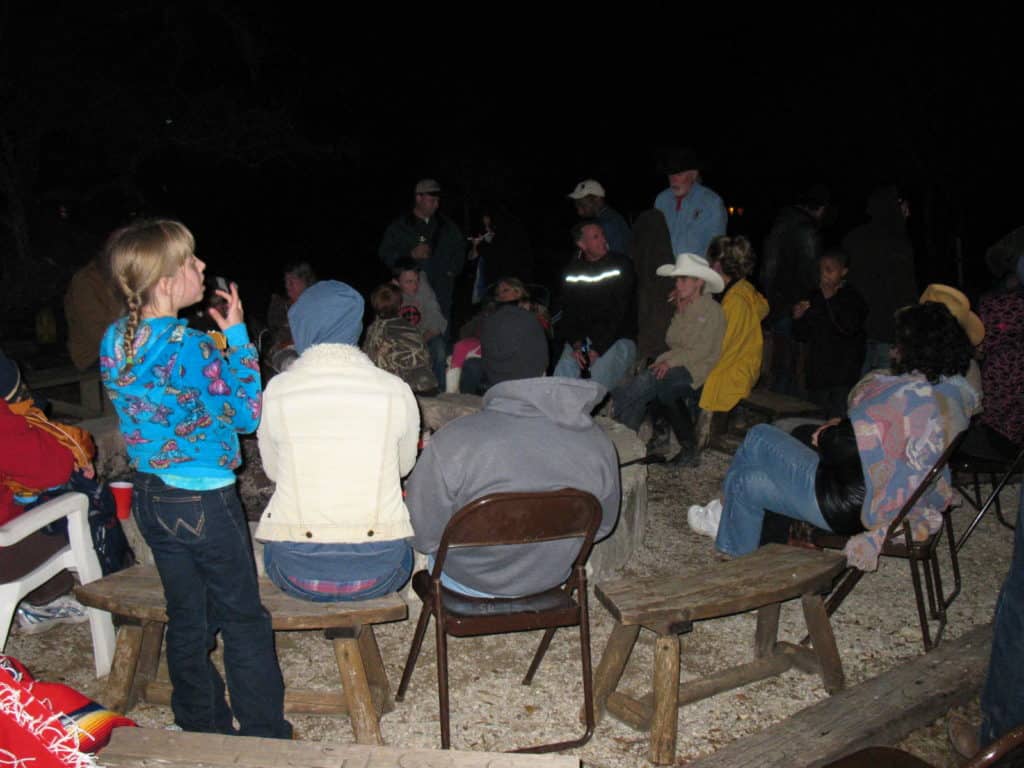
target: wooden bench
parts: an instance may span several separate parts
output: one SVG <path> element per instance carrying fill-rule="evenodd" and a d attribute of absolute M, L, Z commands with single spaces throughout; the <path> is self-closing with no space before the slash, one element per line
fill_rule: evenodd
<path fill-rule="evenodd" d="M 357 744 L 382 744 L 379 717 L 395 707 L 373 629 L 374 624 L 403 620 L 407 617 L 407 605 L 398 595 L 357 602 L 315 603 L 288 597 L 267 579 L 260 579 L 261 601 L 271 615 L 273 628 L 278 631 L 322 630 L 333 644 L 343 692 L 285 689 L 285 712 L 348 713 Z M 160 651 L 167 619 L 162 586 L 156 568 L 151 566 L 136 566 L 76 588 L 74 592 L 81 603 L 139 623 L 122 623 L 118 631 L 112 670 L 108 679 L 105 705 L 113 711 L 128 712 L 138 697 L 154 703 L 169 704 L 172 688 L 169 682 L 157 678 Z"/>
<path fill-rule="evenodd" d="M 649 760 L 657 764 L 674 763 L 678 725 L 678 707 L 742 685 L 779 674 L 793 667 L 821 675 L 829 694 L 844 687 L 842 665 L 821 595 L 829 590 L 846 565 L 845 557 L 836 553 L 771 544 L 745 557 L 717 565 L 705 572 L 680 576 L 659 576 L 600 583 L 595 588 L 597 597 L 617 620 L 595 674 L 595 714 L 599 721 L 606 710 L 637 730 L 650 730 Z M 680 685 L 680 634 L 691 631 L 694 622 L 750 611 L 758 609 L 754 646 L 754 660 Z M 651 693 L 637 699 L 616 690 L 641 627 L 657 633 Z M 800 596 L 813 651 L 800 645 L 776 641 L 781 603 Z"/>
<path fill-rule="evenodd" d="M 280 768 L 284 766 L 314 766 L 318 768 L 389 768 L 396 766 L 410 768 L 579 768 L 579 759 L 567 756 L 431 750 L 278 740 L 125 727 L 115 729 L 109 744 L 98 756 L 105 768 L 128 768 L 159 765 L 163 768 L 193 768 L 197 766 L 222 768 Z"/>
<path fill-rule="evenodd" d="M 765 417 L 769 423 L 776 421 L 782 418 L 799 417 L 816 417 L 823 416 L 823 411 L 821 407 L 811 402 L 795 397 L 781 394 L 762 388 L 753 390 L 748 396 L 740 401 L 740 406 L 753 412 Z"/>
<path fill-rule="evenodd" d="M 71 365 L 45 369 L 33 369 L 26 366 L 24 373 L 26 382 L 31 390 L 38 391 L 69 385 L 77 385 L 79 390 L 79 404 L 50 398 L 54 414 L 88 419 L 102 416 L 106 410 L 110 411 L 109 401 L 104 394 L 98 369 L 90 369 L 80 371 Z"/>

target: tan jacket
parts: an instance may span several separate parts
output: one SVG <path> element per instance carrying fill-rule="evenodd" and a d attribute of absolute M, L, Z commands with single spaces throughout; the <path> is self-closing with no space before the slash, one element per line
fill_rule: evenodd
<path fill-rule="evenodd" d="M 277 483 L 275 492 L 261 518 L 255 537 L 263 540 L 314 543 L 357 543 L 394 540 L 409 537 L 413 532 L 402 496 L 401 477 L 409 473 L 415 462 L 419 431 L 419 409 L 409 386 L 397 377 L 375 367 L 357 347 L 341 344 L 319 344 L 308 348 L 289 369 L 271 379 L 264 394 L 262 419 L 258 431 L 259 447 L 266 475 Z"/>
<path fill-rule="evenodd" d="M 78 370 L 85 370 L 98 361 L 100 342 L 107 328 L 124 313 L 123 305 L 110 281 L 103 275 L 95 261 L 91 261 L 73 275 L 64 298 L 65 313 L 68 327 L 68 350 L 73 363 Z"/>
<path fill-rule="evenodd" d="M 669 349 L 656 358 L 655 363 L 667 362 L 670 367 L 685 367 L 691 376 L 693 389 L 700 388 L 719 358 L 726 327 L 725 315 L 720 305 L 709 294 L 702 294 L 680 313 L 674 313 L 664 339 Z"/>

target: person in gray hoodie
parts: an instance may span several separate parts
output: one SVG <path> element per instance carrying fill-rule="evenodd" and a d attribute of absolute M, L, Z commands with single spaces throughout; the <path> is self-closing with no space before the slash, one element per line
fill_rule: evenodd
<path fill-rule="evenodd" d="M 590 492 L 600 501 L 603 515 L 595 540 L 609 536 L 617 521 L 621 496 L 618 457 L 611 441 L 589 416 L 592 409 L 606 394 L 605 388 L 594 381 L 551 377 L 510 380 L 494 385 L 484 397 L 484 410 L 449 423 L 434 435 L 420 457 L 406 484 L 406 500 L 414 532 L 413 546 L 419 551 L 428 554 L 432 563 L 446 525 L 456 512 L 475 499 L 496 492 L 548 491 L 571 487 Z M 519 597 L 550 589 L 566 579 L 581 542 L 569 540 L 484 548 L 461 548 L 448 552 L 441 584 L 451 590 L 473 596 Z"/>

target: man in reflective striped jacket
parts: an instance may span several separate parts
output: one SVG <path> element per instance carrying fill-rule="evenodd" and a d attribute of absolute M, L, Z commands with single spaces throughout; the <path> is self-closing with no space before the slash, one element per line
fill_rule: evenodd
<path fill-rule="evenodd" d="M 562 354 L 554 370 L 554 376 L 577 378 L 585 371 L 595 380 L 611 390 L 633 366 L 636 354 L 635 274 L 631 263 L 625 256 L 610 251 L 602 227 L 594 221 L 582 221 L 571 230 L 579 253 L 564 272 L 561 288 L 561 317 L 555 328 L 557 338 L 564 342 Z"/>

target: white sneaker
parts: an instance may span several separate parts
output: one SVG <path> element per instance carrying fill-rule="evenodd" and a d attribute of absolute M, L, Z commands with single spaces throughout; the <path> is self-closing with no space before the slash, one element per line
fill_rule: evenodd
<path fill-rule="evenodd" d="M 23 601 L 17 610 L 17 618 L 20 629 L 23 634 L 37 634 L 51 629 L 59 624 L 80 623 L 89 619 L 84 607 L 71 596 L 62 596 L 45 605 L 37 606 Z"/>
<path fill-rule="evenodd" d="M 705 506 L 694 505 L 689 508 L 687 515 L 688 523 L 692 530 L 699 534 L 709 536 L 713 538 L 717 535 L 722 513 L 722 506 L 720 500 L 714 499 Z"/>

